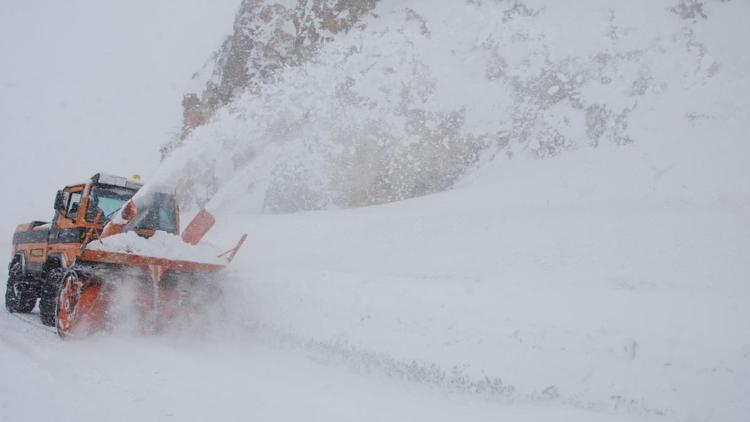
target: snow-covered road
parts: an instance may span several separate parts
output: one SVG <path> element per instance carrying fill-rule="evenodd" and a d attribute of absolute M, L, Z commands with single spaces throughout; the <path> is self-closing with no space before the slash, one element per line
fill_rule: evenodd
<path fill-rule="evenodd" d="M 515 405 L 473 397 L 465 394 L 453 394 L 416 383 L 380 376 L 364 376 L 339 367 L 313 361 L 305 356 L 263 341 L 249 331 L 229 338 L 224 335 L 208 334 L 195 337 L 183 335 L 155 336 L 103 335 L 81 341 L 60 341 L 53 332 L 38 325 L 35 314 L 20 317 L 2 312 L 0 316 L 0 346 L 2 353 L 0 392 L 0 421 L 54 420 L 59 421 L 93 421 L 174 420 L 185 421 L 228 420 L 306 421 L 358 420 L 363 421 L 452 421 L 461 420 L 484 421 L 601 421 L 604 415 L 552 405 Z M 634 418 L 607 416 L 606 420 L 619 421 L 644 420 Z"/>

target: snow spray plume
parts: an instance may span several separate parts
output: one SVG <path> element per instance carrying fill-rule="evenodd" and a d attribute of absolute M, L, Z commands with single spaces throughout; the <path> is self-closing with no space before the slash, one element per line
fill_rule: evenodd
<path fill-rule="evenodd" d="M 571 26 L 557 24 L 569 20 L 570 6 L 553 2 L 537 9 L 520 2 L 471 2 L 460 7 L 438 7 L 431 3 L 380 2 L 349 31 L 334 34 L 304 62 L 294 66 L 263 66 L 263 57 L 252 56 L 246 63 L 248 69 L 262 68 L 266 77 L 246 86 L 235 87 L 232 103 L 216 111 L 211 120 L 196 128 L 166 158 L 156 179 L 174 184 L 183 206 L 200 209 L 216 195 L 231 197 L 233 209 L 254 212 L 279 212 L 369 205 L 414 197 L 451 188 L 485 159 L 501 157 L 547 158 L 574 149 L 604 145 L 624 145 L 638 140 L 630 131 L 631 114 L 636 107 L 658 100 L 668 89 L 676 91 L 711 82 L 719 67 L 699 41 L 692 24 L 657 2 L 641 2 L 637 14 L 609 3 L 580 17 L 590 24 Z M 250 14 L 237 21 L 237 37 L 243 34 L 264 45 L 279 45 L 295 37 L 294 26 L 255 18 Z M 661 16 L 662 25 L 640 25 L 639 16 Z M 252 3 L 271 8 L 277 2 L 260 0 Z M 674 68 L 689 69 L 676 76 Z"/>

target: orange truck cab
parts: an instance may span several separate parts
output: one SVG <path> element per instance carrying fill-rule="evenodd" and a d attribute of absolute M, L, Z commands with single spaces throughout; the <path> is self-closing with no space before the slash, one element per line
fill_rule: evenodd
<path fill-rule="evenodd" d="M 82 252 L 86 243 L 100 236 L 103 229 L 133 197 L 142 186 L 139 182 L 123 177 L 98 173 L 84 183 L 69 185 L 58 191 L 54 201 L 54 216 L 51 222 L 35 221 L 17 226 L 13 240 L 5 300 L 7 311 L 25 313 L 32 312 L 39 298 L 40 316 L 44 325 L 54 325 L 55 306 L 60 283 L 65 272 Z M 151 202 L 156 204 L 153 209 L 139 217 L 136 227 L 130 228 L 139 234 L 148 237 L 157 229 L 179 235 L 178 209 L 173 195 L 164 193 L 152 193 Z"/>

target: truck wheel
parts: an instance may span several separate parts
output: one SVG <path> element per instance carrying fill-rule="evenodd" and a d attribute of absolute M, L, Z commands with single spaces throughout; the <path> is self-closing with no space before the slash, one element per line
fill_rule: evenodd
<path fill-rule="evenodd" d="M 28 313 L 32 311 L 36 304 L 37 296 L 28 278 L 23 276 L 23 270 L 22 263 L 16 259 L 13 262 L 9 270 L 9 275 L 7 283 L 5 298 L 5 304 L 8 311 L 12 313 Z"/>
<path fill-rule="evenodd" d="M 42 285 L 40 301 L 39 302 L 41 324 L 48 326 L 55 326 L 56 318 L 56 305 L 61 284 L 66 271 L 62 268 L 56 267 L 48 271 L 46 279 Z"/>

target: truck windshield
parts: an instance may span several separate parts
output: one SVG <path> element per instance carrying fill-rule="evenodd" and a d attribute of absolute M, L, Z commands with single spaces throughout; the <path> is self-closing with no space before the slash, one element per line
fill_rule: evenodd
<path fill-rule="evenodd" d="M 111 219 L 114 215 L 123 205 L 127 201 L 137 192 L 134 190 L 120 187 L 110 186 L 94 186 L 90 197 L 89 204 L 86 214 L 86 220 L 90 222 L 94 222 L 98 213 L 101 212 L 99 223 L 105 223 Z"/>

